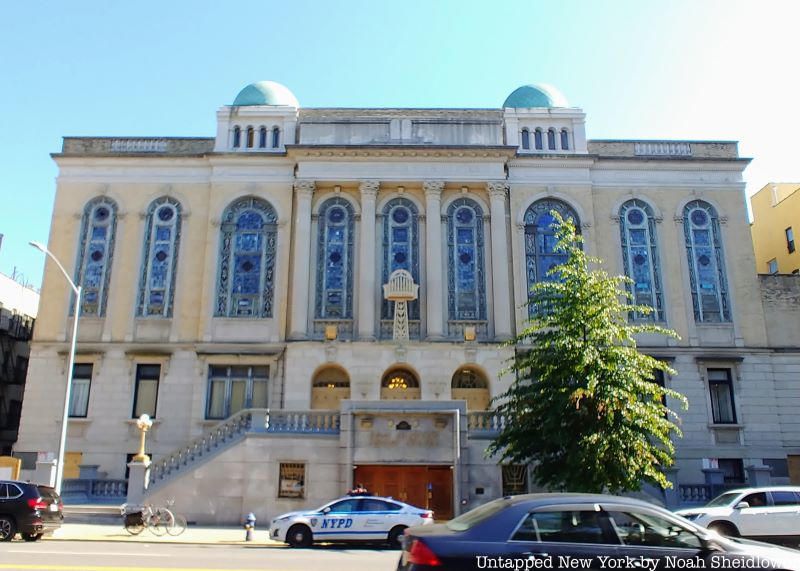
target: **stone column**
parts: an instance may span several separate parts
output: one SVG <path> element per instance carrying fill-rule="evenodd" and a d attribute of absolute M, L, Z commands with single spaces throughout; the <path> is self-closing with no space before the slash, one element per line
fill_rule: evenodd
<path fill-rule="evenodd" d="M 294 249 L 291 316 L 291 324 L 290 339 L 306 339 L 308 335 L 309 277 L 312 264 L 310 259 L 311 245 L 311 203 L 315 187 L 315 182 L 310 180 L 299 180 L 294 183 L 294 189 L 297 195 L 297 209 L 294 222 Z"/>
<path fill-rule="evenodd" d="M 671 487 L 664 490 L 665 507 L 668 509 L 675 509 L 679 507 L 681 502 L 678 475 L 679 470 L 676 468 L 668 468 L 664 470 L 664 472 L 667 479 L 671 485 Z"/>
<path fill-rule="evenodd" d="M 508 232 L 506 214 L 506 198 L 508 194 L 508 184 L 502 181 L 487 183 L 487 190 L 490 196 L 491 222 L 491 243 L 494 323 L 495 339 L 500 340 L 507 340 L 512 337 L 511 318 L 511 307 L 509 301 L 513 296 L 509 281 L 509 272 L 510 260 L 507 240 Z"/>
<path fill-rule="evenodd" d="M 423 186 L 426 202 L 426 241 L 427 245 L 426 260 L 427 333 L 427 339 L 432 340 L 442 339 L 444 335 L 443 315 L 445 310 L 443 298 L 442 238 L 441 205 L 441 194 L 445 184 L 443 181 L 424 181 Z"/>
<path fill-rule="evenodd" d="M 748 477 L 748 485 L 751 487 L 769 486 L 772 484 L 771 477 L 772 468 L 764 465 L 750 465 L 745 469 Z"/>
<path fill-rule="evenodd" d="M 38 484 L 47 486 L 54 487 L 56 483 L 56 470 L 57 460 L 44 460 L 42 461 L 37 461 L 33 481 Z"/>
<path fill-rule="evenodd" d="M 360 340 L 371 341 L 375 339 L 375 308 L 376 298 L 375 275 L 376 221 L 376 199 L 379 188 L 379 181 L 363 181 L 359 186 L 361 197 L 361 220 L 359 254 L 358 326 L 358 336 Z"/>
<path fill-rule="evenodd" d="M 150 469 L 151 461 L 147 459 L 143 462 L 133 461 L 128 463 L 129 473 L 127 496 L 127 504 L 131 506 L 139 506 L 143 505 L 144 497 L 149 486 Z"/>

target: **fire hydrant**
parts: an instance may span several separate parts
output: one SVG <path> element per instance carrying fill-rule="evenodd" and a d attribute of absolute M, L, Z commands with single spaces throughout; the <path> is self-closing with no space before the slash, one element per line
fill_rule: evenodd
<path fill-rule="evenodd" d="M 255 529 L 256 517 L 252 512 L 247 514 L 245 521 L 244 529 L 246 530 L 246 534 L 245 541 L 253 541 L 253 533 Z"/>

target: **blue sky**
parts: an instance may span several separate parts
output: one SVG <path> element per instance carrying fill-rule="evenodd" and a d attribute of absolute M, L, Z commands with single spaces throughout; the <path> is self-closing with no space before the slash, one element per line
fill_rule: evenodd
<path fill-rule="evenodd" d="M 749 195 L 770 181 L 800 181 L 800 115 L 798 111 L 800 44 L 796 39 L 800 2 L 709 0 L 502 1 L 482 2 L 465 0 L 339 1 L 320 0 L 211 2 L 169 0 L 40 2 L 29 0 L 0 5 L 0 233 L 5 235 L 0 254 L 0 273 L 16 272 L 37 287 L 41 279 L 44 257 L 28 245 L 29 240 L 47 241 L 57 172 L 49 154 L 60 150 L 62 135 L 214 136 L 216 108 L 231 103 L 240 88 L 254 80 L 271 79 L 289 86 L 303 106 L 382 107 L 498 107 L 512 90 L 525 83 L 544 82 L 557 86 L 571 103 L 586 110 L 589 138 L 659 138 L 740 140 L 740 154 L 755 159 L 746 172 Z"/>

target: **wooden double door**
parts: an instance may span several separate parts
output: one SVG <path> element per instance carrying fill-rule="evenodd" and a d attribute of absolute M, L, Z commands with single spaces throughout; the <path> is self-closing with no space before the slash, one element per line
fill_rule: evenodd
<path fill-rule="evenodd" d="M 453 515 L 453 471 L 450 466 L 422 465 L 406 466 L 384 465 L 360 465 L 355 469 L 354 484 L 363 484 L 372 494 L 394 498 L 414 506 L 432 510 L 436 519 L 451 519 Z"/>

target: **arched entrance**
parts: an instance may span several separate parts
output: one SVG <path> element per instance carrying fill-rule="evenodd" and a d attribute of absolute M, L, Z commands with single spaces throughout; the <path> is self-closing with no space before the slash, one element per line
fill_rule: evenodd
<path fill-rule="evenodd" d="M 334 410 L 339 410 L 341 399 L 350 399 L 350 382 L 347 374 L 342 368 L 331 366 L 321 369 L 314 375 L 312 384 L 311 409 Z"/>
<path fill-rule="evenodd" d="M 393 368 L 384 374 L 381 383 L 381 400 L 419 400 L 421 397 L 421 391 L 418 379 L 412 371 L 404 368 Z"/>
<path fill-rule="evenodd" d="M 452 397 L 453 400 L 466 400 L 468 411 L 484 411 L 489 409 L 491 398 L 486 378 L 481 372 L 473 368 L 467 367 L 461 367 L 454 374 L 451 381 Z"/>

